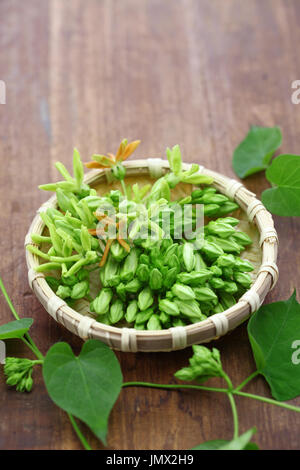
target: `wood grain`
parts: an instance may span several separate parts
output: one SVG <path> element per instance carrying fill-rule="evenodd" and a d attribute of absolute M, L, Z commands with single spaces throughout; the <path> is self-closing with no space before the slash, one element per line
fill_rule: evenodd
<path fill-rule="evenodd" d="M 143 140 L 136 157 L 163 156 L 165 146 L 180 144 L 185 160 L 198 162 L 227 175 L 232 175 L 231 158 L 233 150 L 252 124 L 281 127 L 284 135 L 282 151 L 299 154 L 300 108 L 291 103 L 291 82 L 300 78 L 300 60 L 296 47 L 300 39 L 300 3 L 296 0 L 226 0 L 164 0 L 73 0 L 67 3 L 56 0 L 0 0 L 0 79 L 5 81 L 7 89 L 6 105 L 0 105 L 0 142 L 1 170 L 0 177 L 1 275 L 20 315 L 32 316 L 36 321 L 31 333 L 44 353 L 56 341 L 68 341 L 77 353 L 82 342 L 52 320 L 32 294 L 27 283 L 23 243 L 33 213 L 49 195 L 37 191 L 37 185 L 59 178 L 52 164 L 59 159 L 69 168 L 74 145 L 87 160 L 93 152 L 115 151 L 122 137 Z M 187 449 L 205 440 L 230 437 L 232 430 L 231 411 L 225 397 L 206 393 L 174 392 L 139 389 L 125 389 L 111 414 L 108 443 L 110 449 Z M 79 445 L 65 414 L 52 403 L 44 389 L 41 374 L 37 370 L 35 388 L 31 394 L 23 395 L 7 389 L 0 374 L 0 449 L 80 449 Z M 255 441 L 264 449 L 299 449 L 299 417 L 288 411 L 240 398 L 238 404 L 242 432 L 256 424 L 258 431 Z M 300 289 L 300 220 L 295 218 L 275 218 L 280 240 L 280 282 L 267 298 L 268 302 L 287 298 L 295 287 Z M 173 381 L 173 373 L 187 362 L 191 350 L 161 354 L 118 354 L 125 380 L 141 380 L 167 383 Z M 221 350 L 224 364 L 235 384 L 255 370 L 245 325 L 214 344 Z M 259 195 L 267 185 L 264 175 L 248 178 L 246 185 Z M 269 396 L 269 389 L 262 379 L 258 378 L 248 386 L 249 391 Z M 12 355 L 28 355 L 24 346 L 10 340 L 7 352 Z M 11 315 L 1 296 L 0 322 L 10 321 Z M 94 448 L 101 448 L 100 444 L 87 432 Z"/>

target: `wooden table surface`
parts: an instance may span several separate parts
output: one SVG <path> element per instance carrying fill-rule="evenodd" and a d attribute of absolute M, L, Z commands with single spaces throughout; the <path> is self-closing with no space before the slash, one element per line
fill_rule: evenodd
<path fill-rule="evenodd" d="M 35 210 L 50 196 L 38 190 L 36 185 L 59 179 L 53 163 L 59 159 L 70 167 L 73 147 L 78 147 L 85 161 L 94 153 L 114 152 L 123 137 L 143 140 L 135 157 L 163 157 L 166 146 L 180 144 L 185 161 L 197 162 L 233 177 L 231 165 L 232 152 L 252 124 L 269 126 L 278 125 L 283 129 L 283 153 L 300 153 L 300 107 L 291 103 L 291 82 L 300 78 L 300 59 L 297 49 L 300 42 L 300 3 L 296 0 L 129 0 L 51 0 L 0 0 L 0 79 L 6 82 L 6 105 L 0 105 L 0 140 L 1 172 L 0 177 L 1 275 L 19 313 L 34 318 L 33 336 L 43 353 L 56 341 L 68 341 L 77 353 L 83 342 L 52 320 L 28 287 L 23 242 Z M 110 417 L 108 443 L 109 449 L 188 449 L 206 440 L 231 437 L 232 428 L 231 410 L 226 396 L 191 392 L 173 392 L 145 389 L 125 389 L 121 394 Z M 6 387 L 0 374 L 0 449 L 81 449 L 65 413 L 52 403 L 45 390 L 41 374 L 36 371 L 34 390 L 29 394 L 20 394 Z M 299 416 L 294 413 L 240 397 L 237 401 L 242 432 L 256 425 L 258 430 L 255 440 L 263 449 L 299 449 Z M 294 288 L 300 287 L 300 219 L 279 217 L 274 219 L 280 238 L 280 281 L 266 302 L 287 299 Z M 117 353 L 125 379 L 171 383 L 175 371 L 186 364 L 191 349 L 172 353 L 134 354 Z M 224 366 L 236 384 L 252 372 L 255 368 L 247 336 L 245 324 L 213 345 L 221 349 Z M 247 179 L 246 185 L 259 195 L 268 185 L 263 174 Z M 248 386 L 249 391 L 270 396 L 269 389 L 261 377 Z M 23 344 L 9 341 L 8 355 L 28 355 Z M 1 295 L 0 323 L 11 320 L 10 312 Z M 88 436 L 95 448 L 103 448 L 87 430 Z M 292 403 L 300 405 L 300 398 Z"/>

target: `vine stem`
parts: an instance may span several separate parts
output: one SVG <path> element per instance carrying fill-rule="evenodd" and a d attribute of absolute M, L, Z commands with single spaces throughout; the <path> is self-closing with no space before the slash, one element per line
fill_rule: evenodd
<path fill-rule="evenodd" d="M 260 401 L 275 405 L 284 408 L 288 409 L 292 411 L 295 411 L 300 413 L 300 407 L 298 407 L 284 403 L 280 402 L 276 400 L 261 396 L 253 394 L 243 392 L 239 391 L 234 391 L 233 393 L 239 396 L 241 396 L 251 398 Z"/>
<path fill-rule="evenodd" d="M 126 382 L 122 384 L 123 388 L 127 387 L 131 387 L 135 386 L 140 387 L 157 388 L 162 389 L 189 389 L 209 391 L 219 392 L 224 393 L 228 393 L 228 390 L 224 388 L 219 388 L 202 386 L 181 384 L 159 384 L 147 382 Z"/>
<path fill-rule="evenodd" d="M 26 333 L 22 339 L 21 337 L 22 340 L 40 360 L 44 360 L 44 357 L 30 336 Z M 8 294 L 1 278 L 0 276 L 0 287 L 7 303 L 13 315 L 16 319 L 16 320 L 20 320 L 20 318 L 15 309 Z"/>
<path fill-rule="evenodd" d="M 235 393 L 236 391 L 240 391 L 243 387 L 244 388 L 247 383 L 248 383 L 254 378 L 260 374 L 258 373 L 260 372 L 256 371 L 254 372 L 250 375 L 239 385 L 234 389 Z"/>
<path fill-rule="evenodd" d="M 34 353 L 38 360 L 32 362 L 36 364 L 43 364 L 44 360 L 44 356 L 38 348 L 35 343 L 32 339 L 29 334 L 25 333 L 24 337 L 20 338 L 29 349 Z M 83 446 L 87 450 L 92 450 L 85 438 L 78 427 L 76 422 L 71 414 L 67 413 L 74 430 L 77 435 Z M 20 318 L 14 307 L 8 294 L 0 276 L 0 287 L 6 301 L 9 306 L 12 313 L 16 320 L 20 320 Z"/>
<path fill-rule="evenodd" d="M 92 450 L 92 448 L 91 448 L 83 434 L 81 432 L 72 414 L 67 413 L 70 421 L 76 434 L 79 439 L 85 450 Z"/>
<path fill-rule="evenodd" d="M 237 438 L 239 434 L 239 426 L 237 409 L 235 401 L 232 393 L 230 392 L 228 392 L 228 396 L 232 411 L 234 428 L 233 439 Z"/>
<path fill-rule="evenodd" d="M 123 179 L 120 180 L 121 184 L 124 194 L 125 197 L 127 197 L 127 192 L 125 183 Z"/>

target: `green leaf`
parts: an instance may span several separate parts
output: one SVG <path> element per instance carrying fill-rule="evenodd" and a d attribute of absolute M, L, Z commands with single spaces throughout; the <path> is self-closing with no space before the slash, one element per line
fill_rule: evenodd
<path fill-rule="evenodd" d="M 300 216 L 300 156 L 296 155 L 287 154 L 285 155 L 280 155 L 273 160 L 271 165 L 266 172 L 266 177 L 275 187 L 265 190 L 262 194 L 262 201 L 263 203 L 269 211 L 276 215 L 285 216 Z"/>
<path fill-rule="evenodd" d="M 274 398 L 281 401 L 286 401 L 294 398 L 300 395 L 300 366 L 297 361 L 293 361 L 293 353 L 296 352 L 294 346 L 299 339 L 300 311 L 300 305 L 296 299 L 295 291 L 289 300 L 277 302 L 262 306 L 251 318 L 248 324 L 248 333 L 257 367 L 259 373 L 263 375 L 271 387 L 271 391 Z"/>
<path fill-rule="evenodd" d="M 47 390 L 53 402 L 67 412 L 77 417 L 87 424 L 99 439 L 105 444 L 106 438 L 109 414 L 120 392 L 122 385 L 122 373 L 117 358 L 109 347 L 97 340 L 88 340 L 83 346 L 79 356 L 75 356 L 70 347 L 67 343 L 58 343 L 51 347 L 46 355 L 43 367 L 43 374 Z"/>
<path fill-rule="evenodd" d="M 233 156 L 233 168 L 235 172 L 241 179 L 265 169 L 266 169 L 274 152 L 281 145 L 282 139 L 281 129 L 277 127 L 264 127 L 252 126 L 246 137 L 238 146 L 235 150 Z"/>
<path fill-rule="evenodd" d="M 259 450 L 258 446 L 254 443 L 251 443 L 250 440 L 255 432 L 256 432 L 256 428 L 252 428 L 240 436 L 230 441 L 224 440 L 214 440 L 203 443 L 193 448 L 192 450 Z"/>
<path fill-rule="evenodd" d="M 0 326 L 0 340 L 10 339 L 15 338 L 22 338 L 27 332 L 30 328 L 33 323 L 33 319 L 29 318 L 22 318 L 22 319 L 10 322 L 6 324 Z"/>

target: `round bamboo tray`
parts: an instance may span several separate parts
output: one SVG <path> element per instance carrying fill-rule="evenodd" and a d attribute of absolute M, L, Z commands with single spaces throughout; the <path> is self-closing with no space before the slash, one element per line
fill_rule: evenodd
<path fill-rule="evenodd" d="M 278 245 L 278 239 L 271 214 L 265 208 L 259 200 L 239 182 L 228 178 L 216 172 L 200 167 L 199 172 L 214 178 L 213 186 L 237 202 L 242 210 L 243 218 L 250 222 L 244 222 L 257 233 L 254 249 L 257 265 L 251 289 L 246 292 L 234 306 L 219 314 L 213 315 L 206 320 L 183 327 L 178 327 L 157 331 L 142 331 L 131 328 L 120 328 L 99 323 L 94 319 L 90 313 L 77 311 L 71 308 L 60 298 L 56 296 L 44 278 L 44 274 L 35 272 L 35 268 L 40 264 L 40 260 L 37 256 L 26 250 L 29 283 L 31 288 L 47 311 L 56 321 L 64 326 L 70 331 L 84 339 L 92 338 L 101 340 L 114 349 L 133 352 L 170 351 L 184 348 L 194 344 L 206 343 L 234 329 L 248 318 L 252 312 L 256 311 L 264 300 L 267 294 L 274 286 L 278 278 L 278 269 L 276 265 Z M 127 169 L 126 179 L 134 181 L 139 178 L 154 179 L 169 171 L 169 161 L 158 159 L 147 159 L 124 162 Z M 39 214 L 49 207 L 56 207 L 56 196 L 53 196 L 39 208 L 25 239 L 25 245 L 34 244 L 31 239 L 31 233 L 43 233 L 45 226 Z M 111 181 L 110 170 L 97 170 L 86 173 L 85 182 L 96 188 L 103 187 Z M 188 170 L 191 164 L 184 163 L 183 169 Z"/>

